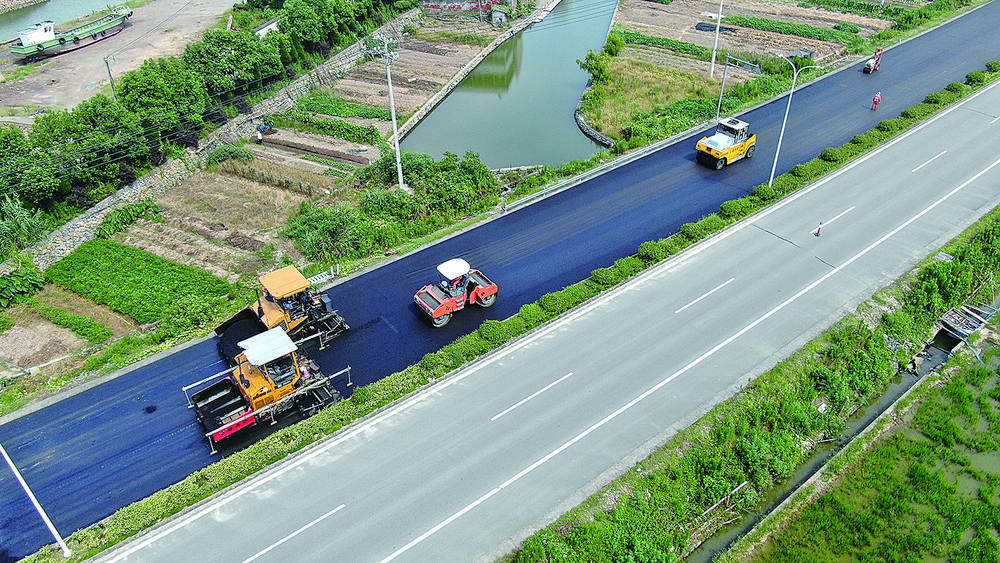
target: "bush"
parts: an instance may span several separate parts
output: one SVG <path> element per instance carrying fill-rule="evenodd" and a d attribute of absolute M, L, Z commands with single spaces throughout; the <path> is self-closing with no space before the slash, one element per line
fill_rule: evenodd
<path fill-rule="evenodd" d="M 742 218 L 750 213 L 750 208 L 748 198 L 739 198 L 737 199 L 724 202 L 720 205 L 719 214 L 724 218 L 732 220 Z"/>
<path fill-rule="evenodd" d="M 1000 73 L 1000 61 L 994 60 L 986 63 L 987 71 L 991 73 Z"/>
<path fill-rule="evenodd" d="M 566 297 L 560 292 L 553 292 L 542 296 L 538 301 L 538 303 L 542 309 L 549 312 L 557 315 L 562 313 L 569 309 Z"/>
<path fill-rule="evenodd" d="M 881 131 L 889 133 L 896 133 L 906 128 L 907 124 L 898 118 L 880 121 L 876 128 Z"/>
<path fill-rule="evenodd" d="M 958 94 L 963 94 L 968 90 L 968 86 L 966 84 L 959 82 L 952 82 L 945 87 L 945 90 Z"/>
<path fill-rule="evenodd" d="M 37 270 L 17 269 L 0 276 L 0 308 L 6 308 L 18 303 L 36 293 L 42 289 L 44 285 L 44 281 L 41 274 Z"/>
<path fill-rule="evenodd" d="M 772 187 L 776 198 L 793 192 L 805 185 L 809 180 L 795 176 L 790 173 L 786 173 L 775 178 L 773 182 Z M 831 166 L 830 164 L 818 159 L 814 159 L 818 162 Z"/>
<path fill-rule="evenodd" d="M 563 297 L 563 303 L 568 310 L 582 303 L 599 294 L 604 288 L 590 280 L 585 280 L 564 288 L 559 292 Z"/>
<path fill-rule="evenodd" d="M 617 269 L 604 267 L 606 268 L 599 268 L 593 271 L 590 277 L 597 284 L 606 288 L 614 286 L 623 281 L 624 277 Z"/>
<path fill-rule="evenodd" d="M 978 87 L 983 85 L 988 82 L 988 78 L 985 72 L 979 71 L 974 71 L 967 74 L 966 77 L 965 83 L 973 87 Z"/>
<path fill-rule="evenodd" d="M 931 115 L 936 111 L 937 107 L 932 103 L 928 103 L 920 103 L 901 112 L 901 116 L 908 119 L 922 119 Z"/>
<path fill-rule="evenodd" d="M 207 165 L 213 165 L 223 161 L 230 160 L 248 161 L 253 160 L 255 156 L 252 150 L 245 146 L 237 146 L 225 144 L 212 150 L 206 158 Z"/>
<path fill-rule="evenodd" d="M 639 246 L 638 251 L 638 255 L 641 259 L 651 263 L 657 263 L 667 258 L 672 254 L 664 241 L 646 241 Z"/>
<path fill-rule="evenodd" d="M 521 306 L 518 315 L 525 323 L 527 327 L 535 327 L 551 319 L 555 315 L 543 308 L 537 303 L 529 303 Z"/>
<path fill-rule="evenodd" d="M 820 155 L 819 158 L 828 162 L 835 163 L 841 162 L 845 159 L 844 155 L 842 151 L 839 147 L 831 147 L 823 150 Z"/>
<path fill-rule="evenodd" d="M 790 174 L 802 178 L 809 178 L 810 176 L 809 168 L 804 165 L 800 164 L 792 167 Z"/>
<path fill-rule="evenodd" d="M 615 262 L 615 268 L 626 278 L 637 274 L 646 268 L 646 264 L 639 258 L 635 256 L 630 256 L 619 259 Z"/>
<path fill-rule="evenodd" d="M 482 323 L 478 329 L 478 333 L 481 338 L 493 345 L 499 345 L 507 341 L 511 337 L 506 332 L 503 323 L 498 320 L 487 320 Z"/>
<path fill-rule="evenodd" d="M 761 200 L 767 202 L 775 199 L 778 197 L 778 193 L 772 187 L 765 184 L 761 184 L 754 189 L 753 195 L 757 197 Z"/>
<path fill-rule="evenodd" d="M 925 103 L 939 105 L 944 102 L 944 94 L 941 92 L 932 92 L 927 95 L 924 100 Z"/>

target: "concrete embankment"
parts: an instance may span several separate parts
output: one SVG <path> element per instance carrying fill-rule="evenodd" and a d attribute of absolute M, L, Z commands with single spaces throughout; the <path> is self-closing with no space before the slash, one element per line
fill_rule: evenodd
<path fill-rule="evenodd" d="M 516 35 L 532 24 L 540 22 L 558 5 L 561 0 L 553 0 L 542 7 L 537 9 L 531 15 L 516 22 L 506 31 L 498 36 L 477 55 L 471 60 L 447 83 L 416 111 L 408 119 L 399 129 L 398 137 L 403 138 L 411 130 L 457 87 L 465 77 L 469 75 L 484 59 L 507 40 Z M 393 139 L 390 135 L 389 142 L 393 144 Z"/>

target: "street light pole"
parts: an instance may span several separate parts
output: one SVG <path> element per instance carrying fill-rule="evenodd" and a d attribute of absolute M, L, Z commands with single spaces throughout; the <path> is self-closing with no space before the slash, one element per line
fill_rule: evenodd
<path fill-rule="evenodd" d="M 71 556 L 71 551 L 65 543 L 62 538 L 34 495 L 19 471 L 1 444 L 0 445 L 0 453 L 7 463 L 37 511 L 40 515 L 62 551 L 65 558 Z"/>
<path fill-rule="evenodd" d="M 371 37 L 377 41 L 382 41 L 381 47 L 375 52 L 382 57 L 385 63 L 390 101 L 390 106 L 393 128 L 393 134 L 398 182 L 399 189 L 405 189 L 406 185 L 403 181 L 398 133 L 391 77 L 391 64 L 398 56 L 398 54 L 390 50 L 390 45 L 393 41 L 387 36 L 380 34 L 376 34 Z"/>
<path fill-rule="evenodd" d="M 789 63 L 793 69 L 793 83 L 789 93 L 781 129 L 769 179 L 768 187 L 772 186 L 777 163 L 789 111 L 793 93 L 797 82 L 797 77 L 801 71 L 810 68 L 820 68 L 820 65 L 809 65 L 796 70 L 795 64 L 788 58 L 783 55 L 778 55 Z"/>

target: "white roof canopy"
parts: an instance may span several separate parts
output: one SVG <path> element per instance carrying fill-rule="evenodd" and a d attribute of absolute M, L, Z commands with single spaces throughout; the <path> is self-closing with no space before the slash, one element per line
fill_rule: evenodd
<path fill-rule="evenodd" d="M 239 346 L 244 349 L 248 362 L 253 365 L 259 366 L 288 354 L 296 350 L 296 346 L 280 326 L 239 342 Z"/>
<path fill-rule="evenodd" d="M 467 274 L 470 270 L 470 265 L 464 259 L 458 258 L 454 258 L 437 266 L 437 269 L 441 275 L 449 280 L 453 280 Z"/>

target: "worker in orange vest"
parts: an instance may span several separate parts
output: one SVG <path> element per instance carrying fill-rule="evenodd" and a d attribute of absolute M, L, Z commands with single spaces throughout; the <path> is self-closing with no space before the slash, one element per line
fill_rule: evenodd
<path fill-rule="evenodd" d="M 881 101 L 881 92 L 877 92 L 873 99 L 872 108 L 870 109 L 875 110 L 876 110 L 878 106 Z"/>

